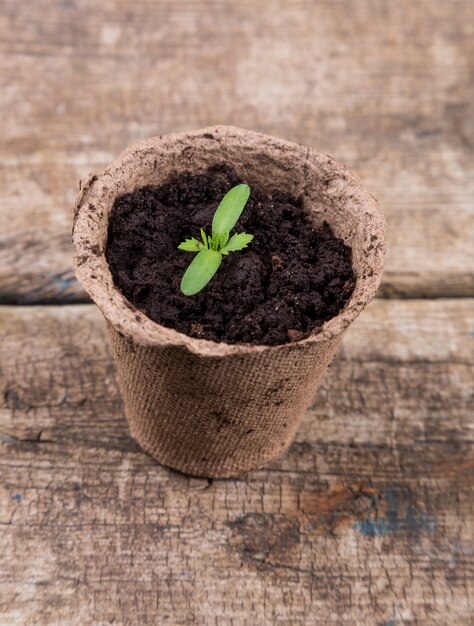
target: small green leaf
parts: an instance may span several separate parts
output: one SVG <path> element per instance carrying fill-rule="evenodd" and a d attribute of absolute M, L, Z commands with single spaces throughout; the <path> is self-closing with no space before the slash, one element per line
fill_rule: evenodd
<path fill-rule="evenodd" d="M 208 248 L 210 247 L 208 242 L 206 234 L 202 228 L 200 229 L 201 235 L 201 237 L 205 247 Z"/>
<path fill-rule="evenodd" d="M 202 245 L 199 241 L 194 238 L 190 238 L 192 239 L 187 239 L 178 246 L 178 249 L 186 251 L 194 252 L 198 252 L 202 246 Z"/>
<path fill-rule="evenodd" d="M 218 244 L 220 249 L 224 248 L 224 247 L 227 243 L 229 239 L 229 233 L 230 232 L 226 231 L 220 235 L 218 239 L 219 239 L 219 243 Z"/>
<path fill-rule="evenodd" d="M 251 242 L 254 237 L 253 235 L 245 233 L 242 233 L 233 235 L 225 246 L 221 250 L 221 254 L 227 255 L 229 252 L 242 250 L 244 248 Z"/>
<path fill-rule="evenodd" d="M 214 215 L 212 223 L 212 232 L 213 236 L 221 236 L 226 232 L 230 232 L 238 220 L 246 204 L 250 194 L 250 189 L 248 185 L 244 184 L 239 184 L 231 189 L 224 197 L 220 203 Z"/>
<path fill-rule="evenodd" d="M 214 251 L 207 249 L 201 249 L 190 264 L 182 278 L 180 287 L 183 294 L 187 296 L 194 295 L 203 289 L 212 278 L 216 272 L 222 260 L 222 256 L 220 252 Z"/>
<path fill-rule="evenodd" d="M 218 238 L 208 236 L 209 247 L 210 249 L 215 251 L 219 250 L 219 242 Z"/>

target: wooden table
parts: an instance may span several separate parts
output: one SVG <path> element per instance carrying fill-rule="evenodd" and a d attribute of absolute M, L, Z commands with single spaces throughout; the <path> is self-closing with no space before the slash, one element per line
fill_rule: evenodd
<path fill-rule="evenodd" d="M 0 10 L 0 434 L 0 624 L 57 625 L 333 626 L 468 625 L 474 620 L 473 469 L 474 280 L 473 143 L 474 4 L 466 0 L 286 0 L 195 0 L 102 0 L 3 0 Z M 150 135 L 224 122 L 270 133 L 321 148 L 357 171 L 384 208 L 389 224 L 389 255 L 381 294 L 354 325 L 304 420 L 294 446 L 277 463 L 236 480 L 209 481 L 185 477 L 153 462 L 129 437 L 102 319 L 73 279 L 69 237 L 72 206 L 80 178 L 105 166 L 127 143 Z"/>

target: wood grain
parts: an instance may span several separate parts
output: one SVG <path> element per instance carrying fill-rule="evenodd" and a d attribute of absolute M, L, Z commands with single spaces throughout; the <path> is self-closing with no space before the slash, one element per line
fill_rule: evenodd
<path fill-rule="evenodd" d="M 0 239 L 0 304 L 15 304 L 22 305 L 44 303 L 81 303 L 91 301 L 76 279 L 72 267 L 73 250 L 70 235 L 57 231 L 42 231 L 25 230 Z"/>
<path fill-rule="evenodd" d="M 188 478 L 157 465 L 129 439 L 103 322 L 94 306 L 0 307 L 0 424 L 2 452 L 0 458 L 0 611 L 2 626 L 13 624 L 147 624 L 243 626 L 296 626 L 318 624 L 391 626 L 400 624 L 468 626 L 472 617 L 474 560 L 472 471 L 472 432 L 474 355 L 473 330 L 474 300 L 374 301 L 350 331 L 288 454 L 265 470 L 253 472 L 240 479 L 208 481 Z"/>
<path fill-rule="evenodd" d="M 359 173 L 384 208 L 389 222 L 389 254 L 382 296 L 425 297 L 474 295 L 473 127 L 474 5 L 466 0 L 381 0 L 339 0 L 332 2 L 243 0 L 236 2 L 165 0 L 161 2 L 114 0 L 103 1 L 39 0 L 31 3 L 3 0 L 0 13 L 0 301 L 6 303 L 84 301 L 84 295 L 72 279 L 68 242 L 71 210 L 79 179 L 105 165 L 128 143 L 155 134 L 218 123 L 228 123 L 270 133 L 314 146 L 342 161 Z M 36 263 L 25 249 L 25 241 L 43 253 Z"/>

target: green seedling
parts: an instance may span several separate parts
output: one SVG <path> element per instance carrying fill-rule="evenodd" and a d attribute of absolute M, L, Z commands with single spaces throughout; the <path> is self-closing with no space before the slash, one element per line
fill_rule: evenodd
<path fill-rule="evenodd" d="M 183 294 L 187 296 L 195 295 L 203 289 L 215 275 L 222 261 L 222 257 L 232 252 L 241 250 L 247 246 L 253 238 L 252 234 L 243 233 L 235 234 L 230 238 L 230 233 L 241 215 L 250 195 L 250 187 L 245 184 L 239 184 L 231 189 L 224 197 L 220 203 L 213 217 L 211 236 L 207 235 L 201 227 L 201 242 L 195 238 L 187 239 L 178 246 L 179 249 L 197 253 L 182 278 L 180 288 Z"/>

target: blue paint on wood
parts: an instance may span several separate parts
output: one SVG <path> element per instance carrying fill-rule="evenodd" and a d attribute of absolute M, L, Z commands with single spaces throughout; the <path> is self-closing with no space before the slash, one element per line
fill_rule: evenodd
<path fill-rule="evenodd" d="M 70 287 L 70 286 L 74 281 L 75 283 L 75 278 L 73 277 L 68 277 L 66 278 L 62 277 L 58 277 L 53 283 L 52 287 L 60 292 L 61 292 Z"/>
<path fill-rule="evenodd" d="M 21 500 L 23 496 L 20 494 L 16 494 L 12 496 L 11 495 L 11 499 L 16 501 L 20 501 Z"/>
<path fill-rule="evenodd" d="M 363 520 L 355 523 L 353 527 L 363 534 L 368 537 L 382 536 L 391 534 L 399 528 L 394 528 L 393 524 L 385 520 L 381 519 L 375 519 L 373 520 Z"/>
<path fill-rule="evenodd" d="M 353 527 L 367 537 L 385 536 L 398 532 L 402 532 L 415 533 L 421 531 L 433 531 L 436 526 L 436 521 L 431 517 L 421 512 L 415 505 L 403 498 L 403 494 L 394 489 L 387 489 L 384 493 L 385 508 L 383 513 L 356 522 Z"/>
<path fill-rule="evenodd" d="M 89 298 L 79 285 L 72 271 L 54 274 L 47 274 L 37 277 L 33 286 L 26 290 L 21 289 L 17 292 L 13 291 L 0 292 L 0 304 L 19 305 L 34 305 L 55 303 L 55 304 L 78 303 L 90 302 Z"/>

